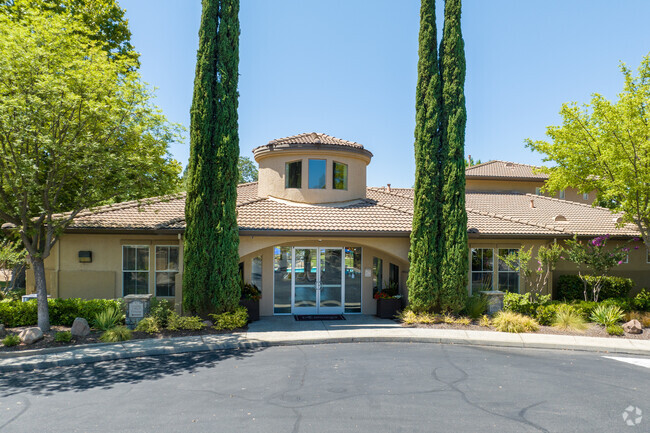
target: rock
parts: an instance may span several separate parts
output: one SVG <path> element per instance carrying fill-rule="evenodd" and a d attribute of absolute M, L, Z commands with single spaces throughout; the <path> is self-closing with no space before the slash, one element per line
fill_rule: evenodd
<path fill-rule="evenodd" d="M 638 320 L 634 319 L 633 319 L 623 325 L 623 328 L 626 333 L 633 334 L 641 334 L 643 330 L 643 328 L 641 324 Z"/>
<path fill-rule="evenodd" d="M 43 333 L 40 328 L 36 327 L 28 328 L 20 332 L 19 337 L 22 342 L 28 345 L 32 344 L 42 339 L 43 339 Z"/>
<path fill-rule="evenodd" d="M 2 338 L 6 337 L 7 333 L 3 324 L 0 324 L 0 338 Z"/>
<path fill-rule="evenodd" d="M 213 326 L 213 322 L 209 320 L 205 320 L 202 322 L 205 327 L 208 328 L 212 327 Z"/>
<path fill-rule="evenodd" d="M 90 332 L 90 328 L 88 323 L 86 319 L 77 317 L 74 321 L 70 332 L 71 332 L 72 337 L 86 337 Z"/>

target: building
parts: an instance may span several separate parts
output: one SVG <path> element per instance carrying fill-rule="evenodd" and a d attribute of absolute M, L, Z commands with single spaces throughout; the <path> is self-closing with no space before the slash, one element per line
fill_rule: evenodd
<path fill-rule="evenodd" d="M 256 284 L 262 291 L 261 314 L 375 313 L 376 309 L 375 291 L 395 283 L 406 296 L 409 238 L 413 211 L 413 190 L 408 188 L 370 187 L 366 185 L 366 169 L 374 155 L 360 144 L 317 133 L 307 133 L 271 141 L 253 150 L 259 169 L 259 182 L 239 185 L 237 203 L 240 238 L 240 268 L 246 281 Z M 45 261 L 48 291 L 54 297 L 115 298 L 130 294 L 152 293 L 180 304 L 182 296 L 184 212 L 184 193 L 101 207 L 80 213 Z M 589 236 L 609 234 L 623 242 L 638 234 L 634 226 L 617 227 L 618 216 L 606 209 L 589 206 L 586 202 L 564 200 L 534 194 L 534 189 L 543 184 L 543 178 L 533 173 L 533 166 L 492 161 L 467 169 L 467 201 L 470 265 L 468 291 L 495 289 L 518 291 L 520 283 L 518 274 L 499 263 L 498 256 L 523 247 L 538 247 L 576 235 Z M 628 263 L 620 266 L 617 272 L 635 278 L 639 285 L 650 277 L 650 266 L 645 248 L 631 251 Z M 563 263 L 555 274 L 576 272 L 571 266 Z M 28 277 L 28 292 L 34 290 L 33 275 Z"/>

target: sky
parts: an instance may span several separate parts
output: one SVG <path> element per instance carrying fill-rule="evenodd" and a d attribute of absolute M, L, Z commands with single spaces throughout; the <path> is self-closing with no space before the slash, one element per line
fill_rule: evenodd
<path fill-rule="evenodd" d="M 415 123 L 415 101 L 420 1 L 408 0 L 241 0 L 240 12 L 239 127 L 241 155 L 252 157 L 251 150 L 273 139 L 308 132 L 320 132 L 362 144 L 375 155 L 367 170 L 368 186 L 412 187 L 414 180 L 413 134 Z M 484 161 L 495 159 L 539 165 L 543 156 L 532 152 L 524 146 L 524 139 L 544 139 L 547 126 L 560 124 L 559 110 L 565 102 L 587 103 L 595 92 L 613 100 L 622 89 L 623 81 L 619 66 L 622 61 L 635 71 L 644 56 L 650 54 L 650 35 L 646 18 L 650 16 L 650 0 L 463 0 L 462 24 L 467 66 L 465 90 L 467 113 L 465 154 Z M 189 128 L 189 122 L 201 10 L 200 0 L 119 0 L 129 21 L 134 46 L 141 54 L 141 73 L 144 81 L 156 89 L 156 103 L 170 120 Z M 189 133 L 184 142 L 171 145 L 172 156 L 185 166 L 189 157 Z M 437 0 L 438 35 L 442 33 L 443 0 Z"/>

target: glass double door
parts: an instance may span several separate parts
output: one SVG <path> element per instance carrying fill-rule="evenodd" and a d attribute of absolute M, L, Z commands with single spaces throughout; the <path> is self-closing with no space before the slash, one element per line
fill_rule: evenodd
<path fill-rule="evenodd" d="M 292 314 L 343 314 L 344 284 L 344 277 L 343 248 L 323 248 L 293 247 L 292 284 Z"/>

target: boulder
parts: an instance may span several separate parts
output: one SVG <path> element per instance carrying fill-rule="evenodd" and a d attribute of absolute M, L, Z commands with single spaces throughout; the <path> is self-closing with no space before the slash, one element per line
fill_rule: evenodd
<path fill-rule="evenodd" d="M 28 328 L 20 332 L 19 337 L 22 342 L 28 345 L 32 344 L 44 338 L 43 333 L 40 328 L 36 327 Z"/>
<path fill-rule="evenodd" d="M 202 322 L 205 327 L 207 328 L 211 328 L 213 326 L 213 322 L 209 320 L 205 320 Z"/>
<path fill-rule="evenodd" d="M 623 325 L 623 328 L 626 333 L 633 334 L 641 334 L 643 330 L 643 328 L 641 324 L 638 320 L 634 319 L 633 319 Z"/>
<path fill-rule="evenodd" d="M 74 321 L 70 331 L 73 338 L 74 337 L 86 337 L 90 332 L 90 328 L 88 323 L 86 319 L 77 317 Z"/>
<path fill-rule="evenodd" d="M 0 324 L 0 338 L 2 338 L 6 337 L 7 333 L 3 324 Z"/>

